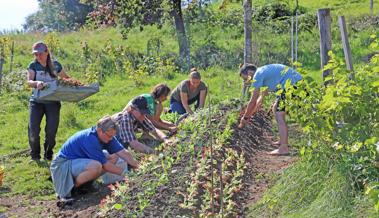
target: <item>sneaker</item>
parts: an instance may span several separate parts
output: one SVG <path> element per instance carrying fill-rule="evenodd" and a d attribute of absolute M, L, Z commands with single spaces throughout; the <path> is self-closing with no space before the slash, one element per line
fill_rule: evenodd
<path fill-rule="evenodd" d="M 57 206 L 61 208 L 66 207 L 64 206 L 69 206 L 73 205 L 74 201 L 74 198 L 68 197 L 60 197 L 58 201 L 57 202 Z"/>
<path fill-rule="evenodd" d="M 52 161 L 52 156 L 48 156 L 47 158 L 45 155 L 44 160 L 51 161 Z"/>
<path fill-rule="evenodd" d="M 28 163 L 30 164 L 35 163 L 39 164 L 40 162 L 40 158 L 31 158 L 31 161 L 30 159 Z"/>
<path fill-rule="evenodd" d="M 98 191 L 98 187 L 96 187 L 96 185 L 94 181 L 91 181 L 87 182 L 78 187 L 74 187 L 71 191 L 72 196 L 84 195 L 90 193 L 94 193 Z"/>
<path fill-rule="evenodd" d="M 45 153 L 44 155 L 44 159 L 50 161 L 52 160 L 53 156 L 53 154 L 49 154 Z"/>

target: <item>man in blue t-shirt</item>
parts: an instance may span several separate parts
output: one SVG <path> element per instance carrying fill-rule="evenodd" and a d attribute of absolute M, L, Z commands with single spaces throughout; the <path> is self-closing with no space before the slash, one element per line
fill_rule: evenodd
<path fill-rule="evenodd" d="M 249 80 L 253 79 L 251 85 L 254 89 L 246 110 L 239 124 L 239 128 L 243 128 L 248 122 L 253 114 L 255 114 L 261 106 L 263 101 L 263 97 L 269 92 L 274 92 L 280 89 L 284 90 L 286 82 L 289 81 L 291 85 L 295 85 L 295 83 L 302 79 L 302 76 L 293 69 L 287 66 L 280 64 L 270 64 L 258 68 L 252 64 L 246 64 L 240 68 L 240 75 L 243 79 L 245 84 L 249 84 Z M 268 153 L 272 155 L 285 155 L 289 153 L 288 140 L 288 128 L 285 119 L 285 112 L 284 108 L 280 102 L 284 100 L 284 94 L 278 97 L 273 108 L 275 113 L 275 115 L 279 128 L 279 133 L 280 141 L 273 144 L 278 144 L 279 148 Z M 262 92 L 261 88 L 268 88 Z"/>
<path fill-rule="evenodd" d="M 51 167 L 51 172 L 55 190 L 60 199 L 67 199 L 71 197 L 71 191 L 73 187 L 78 187 L 87 182 L 94 180 L 106 172 L 123 176 L 128 172 L 128 168 L 121 168 L 115 165 L 119 158 L 123 159 L 128 164 L 134 168 L 138 168 L 138 163 L 124 147 L 119 143 L 115 137 L 118 128 L 116 122 L 112 117 L 107 115 L 98 121 L 96 127 L 92 127 L 81 131 L 75 134 L 66 141 L 61 148 L 56 157 L 52 162 Z"/>

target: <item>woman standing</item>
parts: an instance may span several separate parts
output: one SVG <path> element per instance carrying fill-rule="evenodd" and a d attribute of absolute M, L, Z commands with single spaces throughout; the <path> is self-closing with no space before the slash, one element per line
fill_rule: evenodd
<path fill-rule="evenodd" d="M 183 114 L 187 113 L 189 114 L 193 114 L 193 112 L 189 105 L 190 105 L 196 102 L 195 109 L 202 108 L 204 107 L 206 97 L 207 93 L 207 87 L 203 81 L 201 81 L 201 76 L 199 72 L 198 72 L 196 68 L 191 68 L 190 79 L 185 80 L 180 83 L 174 90 L 171 95 L 170 103 L 170 107 L 171 111 L 179 114 Z"/>
<path fill-rule="evenodd" d="M 59 123 L 60 109 L 61 105 L 59 101 L 43 101 L 35 99 L 35 97 L 32 93 L 29 103 L 29 120 L 28 131 L 29 143 L 31 151 L 30 153 L 32 160 L 36 161 L 40 159 L 40 126 L 43 116 L 46 116 L 44 151 L 44 158 L 51 161 L 53 154 L 53 149 L 56 143 L 55 139 Z M 64 78 L 68 78 L 68 75 L 63 71 L 60 63 L 56 61 L 52 61 L 51 55 L 49 52 L 47 45 L 42 42 L 37 42 L 32 47 L 32 52 L 35 58 L 35 60 L 30 63 L 28 67 L 27 80 L 28 85 L 34 89 L 42 90 L 48 82 L 52 82 L 57 80 L 57 76 Z"/>

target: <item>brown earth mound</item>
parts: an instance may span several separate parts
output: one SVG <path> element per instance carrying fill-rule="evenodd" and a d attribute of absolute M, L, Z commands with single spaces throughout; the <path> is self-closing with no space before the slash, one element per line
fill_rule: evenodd
<path fill-rule="evenodd" d="M 220 150 L 214 151 L 213 157 L 217 163 L 213 166 L 215 169 L 214 177 L 222 176 L 219 180 L 224 182 L 224 188 L 228 183 L 227 172 L 236 169 L 236 164 L 234 161 L 225 171 L 221 172 L 220 163 L 224 161 L 225 153 L 232 149 L 236 153 L 245 157 L 245 167 L 241 185 L 236 190 L 232 200 L 236 202 L 233 217 L 245 217 L 248 205 L 258 200 L 269 186 L 269 179 L 272 172 L 278 172 L 285 168 L 294 161 L 294 157 L 288 156 L 277 157 L 267 155 L 266 152 L 276 148 L 271 145 L 273 135 L 271 129 L 271 119 L 263 112 L 254 116 L 251 123 L 241 130 L 237 128 L 236 124 L 232 125 L 233 132 L 231 137 Z M 188 196 L 188 187 L 187 182 L 193 180 L 193 176 L 198 169 L 199 165 L 199 161 L 189 154 L 185 154 L 178 163 L 174 164 L 169 173 L 169 181 L 164 185 L 157 188 L 154 195 L 150 200 L 149 205 L 143 211 L 142 217 L 198 217 L 200 208 L 202 202 L 201 198 L 191 209 L 181 206 Z M 6 209 L 6 213 L 0 214 L 0 217 L 10 217 L 14 216 L 19 217 L 30 217 L 34 216 L 49 217 L 94 217 L 99 216 L 98 207 L 104 197 L 112 192 L 104 185 L 97 192 L 84 195 L 78 197 L 73 205 L 62 208 L 57 207 L 55 200 L 49 201 L 36 200 L 30 197 L 18 196 L 0 199 L 0 205 Z M 142 177 L 129 183 L 131 198 L 128 202 L 122 202 L 122 204 L 127 204 L 128 210 L 139 210 L 138 194 L 147 187 L 141 187 L 142 182 L 154 179 L 155 175 L 147 174 Z M 195 198 L 201 196 L 206 189 L 210 189 L 209 185 L 210 175 L 199 177 L 197 188 L 198 192 Z M 221 204 L 227 204 L 224 202 L 220 202 L 221 188 L 217 186 L 212 189 L 213 196 L 215 200 L 213 209 L 216 213 L 220 212 Z M 125 217 L 123 211 L 112 210 L 105 216 L 110 217 Z M 203 153 L 209 152 L 209 148 L 200 148 Z M 191 168 L 189 166 L 189 161 L 195 161 Z M 220 108 L 225 111 L 231 108 Z M 211 122 L 219 122 L 217 118 Z M 210 211 L 209 216 L 213 216 Z M 222 111 L 219 116 L 223 115 Z"/>

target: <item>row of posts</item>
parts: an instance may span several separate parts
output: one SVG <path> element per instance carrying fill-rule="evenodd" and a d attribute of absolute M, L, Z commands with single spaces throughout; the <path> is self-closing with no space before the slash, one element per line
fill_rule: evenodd
<path fill-rule="evenodd" d="M 317 13 L 319 30 L 320 36 L 320 51 L 321 65 L 321 69 L 323 69 L 330 59 L 328 52 L 332 50 L 331 24 L 331 20 L 330 9 L 319 9 Z M 343 46 L 344 53 L 346 65 L 349 71 L 353 71 L 353 67 L 351 51 L 348 38 L 346 24 L 344 16 L 339 16 L 338 21 L 340 29 L 341 38 Z M 323 78 L 324 78 L 333 72 L 330 70 L 323 70 Z"/>

